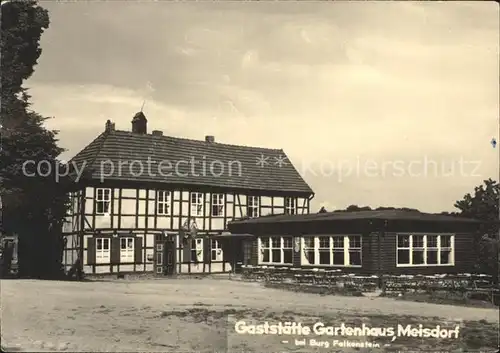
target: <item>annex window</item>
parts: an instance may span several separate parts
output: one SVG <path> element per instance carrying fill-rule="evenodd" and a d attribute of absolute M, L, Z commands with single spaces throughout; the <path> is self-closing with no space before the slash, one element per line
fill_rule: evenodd
<path fill-rule="evenodd" d="M 95 200 L 96 214 L 97 214 L 101 215 L 109 213 L 110 209 L 111 197 L 111 189 L 107 188 L 98 188 L 96 189 Z"/>
<path fill-rule="evenodd" d="M 211 261 L 218 262 L 223 260 L 222 248 L 220 243 L 219 240 L 213 239 L 211 241 Z"/>
<path fill-rule="evenodd" d="M 247 199 L 247 216 L 251 218 L 258 217 L 259 217 L 259 197 L 257 196 L 248 196 Z"/>
<path fill-rule="evenodd" d="M 333 236 L 324 236 L 306 237 L 302 238 L 302 249 L 301 264 L 306 265 L 336 266 L 351 267 L 361 267 L 361 235 L 335 235 Z"/>
<path fill-rule="evenodd" d="M 223 216 L 224 208 L 224 194 L 212 194 L 211 201 L 211 215 L 216 217 L 219 216 Z"/>
<path fill-rule="evenodd" d="M 296 212 L 296 199 L 291 197 L 285 197 L 285 214 L 295 214 Z"/>
<path fill-rule="evenodd" d="M 129 263 L 134 262 L 134 238 L 132 237 L 124 237 L 120 238 L 120 262 L 123 263 Z"/>
<path fill-rule="evenodd" d="M 399 234 L 397 237 L 397 266 L 430 266 L 453 265 L 454 261 L 453 257 L 454 253 L 454 235 L 443 235 L 431 234 L 427 235 L 419 234 Z"/>
<path fill-rule="evenodd" d="M 102 263 L 110 263 L 110 238 L 97 238 L 95 239 L 96 243 L 96 262 L 97 264 Z"/>
<path fill-rule="evenodd" d="M 263 237 L 259 238 L 258 242 L 259 252 L 259 264 L 292 264 L 293 248 L 293 237 L 286 237 L 276 236 L 274 237 Z"/>
<path fill-rule="evenodd" d="M 195 238 L 197 239 L 192 239 L 191 244 L 191 257 L 190 261 L 193 262 L 197 263 L 199 262 L 203 262 L 203 239 L 201 238 Z"/>
<path fill-rule="evenodd" d="M 158 191 L 157 194 L 157 214 L 160 215 L 169 215 L 170 213 L 171 196 L 170 191 Z"/>
<path fill-rule="evenodd" d="M 190 198 L 191 216 L 202 216 L 203 214 L 203 194 L 201 193 L 196 192 L 192 192 L 190 196 Z"/>

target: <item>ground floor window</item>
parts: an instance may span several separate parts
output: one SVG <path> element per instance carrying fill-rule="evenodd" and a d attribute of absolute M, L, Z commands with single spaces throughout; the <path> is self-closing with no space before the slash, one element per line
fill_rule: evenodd
<path fill-rule="evenodd" d="M 302 249 L 301 264 L 304 265 L 342 266 L 347 267 L 357 267 L 361 266 L 361 255 L 362 251 L 361 246 L 361 235 L 336 235 L 334 236 L 322 236 L 306 237 L 302 238 Z"/>
<path fill-rule="evenodd" d="M 96 246 L 96 263 L 110 263 L 111 254 L 110 249 L 110 238 L 95 238 Z"/>
<path fill-rule="evenodd" d="M 429 234 L 397 234 L 397 266 L 429 266 L 454 265 L 454 236 L 449 234 L 445 235 Z"/>
<path fill-rule="evenodd" d="M 191 246 L 191 257 L 190 261 L 193 262 L 203 262 L 203 239 L 201 238 L 195 238 L 197 239 L 192 239 Z"/>
<path fill-rule="evenodd" d="M 259 264 L 292 264 L 293 252 L 293 238 L 291 237 L 273 236 L 275 237 L 259 237 L 258 242 Z"/>
<path fill-rule="evenodd" d="M 223 260 L 222 248 L 220 243 L 219 240 L 213 239 L 211 241 L 211 261 L 217 262 Z"/>
<path fill-rule="evenodd" d="M 132 237 L 124 237 L 120 238 L 120 262 L 123 263 L 129 263 L 134 262 L 134 238 Z"/>

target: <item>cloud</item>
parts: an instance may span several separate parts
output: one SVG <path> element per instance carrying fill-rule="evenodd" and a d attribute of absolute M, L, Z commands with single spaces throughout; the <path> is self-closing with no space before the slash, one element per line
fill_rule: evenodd
<path fill-rule="evenodd" d="M 410 161 L 427 156 L 442 160 L 465 159 L 482 161 L 481 177 L 431 178 L 390 178 L 358 176 L 347 178 L 340 184 L 330 177 L 305 175 L 317 194 L 315 203 L 328 202 L 335 206 L 383 202 L 436 210 L 451 207 L 454 200 L 472 189 L 483 178 L 499 176 L 498 159 L 488 142 L 498 133 L 499 90 L 498 45 L 498 6 L 486 3 L 390 2 L 202 3 L 152 2 L 148 3 L 75 2 L 46 4 L 51 16 L 51 26 L 42 39 L 43 53 L 34 76 L 26 85 L 32 89 L 35 110 L 57 118 L 48 123 L 61 131 L 61 143 L 74 154 L 102 131 L 108 118 L 116 122 L 118 128 L 128 130 L 131 118 L 146 99 L 145 111 L 152 129 L 164 130 L 165 134 L 203 139 L 204 135 L 216 135 L 216 141 L 284 149 L 297 165 L 327 161 L 354 160 L 359 156 L 380 161 L 403 160 Z"/>

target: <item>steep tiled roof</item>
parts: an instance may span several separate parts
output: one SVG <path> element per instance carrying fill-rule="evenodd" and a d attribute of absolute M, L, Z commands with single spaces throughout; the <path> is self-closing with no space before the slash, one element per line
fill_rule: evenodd
<path fill-rule="evenodd" d="M 481 223 L 477 220 L 445 215 L 424 213 L 417 211 L 393 210 L 376 210 L 374 211 L 335 212 L 289 215 L 282 214 L 265 216 L 257 218 L 251 218 L 233 221 L 229 224 L 244 224 L 267 223 L 309 222 L 320 221 L 351 221 L 365 219 L 398 220 L 440 222 L 452 222 Z"/>
<path fill-rule="evenodd" d="M 239 188 L 270 191 L 296 192 L 313 194 L 311 189 L 288 159 L 283 150 L 241 146 L 149 134 L 139 134 L 126 131 L 112 130 L 101 134 L 70 161 L 80 168 L 83 164 L 86 178 L 112 180 L 125 180 L 145 182 L 160 182 L 176 184 L 198 185 L 231 188 Z M 260 157 L 265 157 L 264 167 L 257 164 Z M 285 161 L 280 167 L 277 162 L 281 159 Z M 150 167 L 148 172 L 148 158 Z M 141 164 L 143 169 L 141 174 Z"/>

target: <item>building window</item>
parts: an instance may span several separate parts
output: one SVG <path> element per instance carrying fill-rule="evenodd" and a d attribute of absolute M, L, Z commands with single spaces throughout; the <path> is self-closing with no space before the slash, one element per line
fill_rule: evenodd
<path fill-rule="evenodd" d="M 120 238 L 120 262 L 123 263 L 129 263 L 134 262 L 134 238 L 130 237 L 123 237 L 125 238 Z"/>
<path fill-rule="evenodd" d="M 197 263 L 199 262 L 203 262 L 203 239 L 201 238 L 195 238 L 197 239 L 192 239 L 191 246 L 191 257 L 190 261 L 193 262 Z"/>
<path fill-rule="evenodd" d="M 293 248 L 293 237 L 283 237 L 277 236 L 275 237 L 263 237 L 259 238 L 258 242 L 259 252 L 259 264 L 292 264 Z"/>
<path fill-rule="evenodd" d="M 191 212 L 191 216 L 202 216 L 203 214 L 203 193 L 194 192 L 192 194 L 191 192 L 190 202 Z"/>
<path fill-rule="evenodd" d="M 292 215 L 296 213 L 296 199 L 291 197 L 285 197 L 285 214 L 290 214 Z"/>
<path fill-rule="evenodd" d="M 361 235 L 351 235 L 347 236 L 341 235 L 335 235 L 333 236 L 324 236 L 306 237 L 302 238 L 302 249 L 301 264 L 306 265 L 340 266 L 347 267 L 361 267 Z"/>
<path fill-rule="evenodd" d="M 96 243 L 96 262 L 97 264 L 102 263 L 110 263 L 110 238 L 97 238 L 95 239 Z"/>
<path fill-rule="evenodd" d="M 223 257 L 221 244 L 220 244 L 219 240 L 212 239 L 211 242 L 211 261 L 223 261 Z"/>
<path fill-rule="evenodd" d="M 414 266 L 429 266 L 454 265 L 454 235 L 443 235 L 429 234 L 431 235 L 416 234 L 412 235 L 408 234 L 397 234 L 397 266 L 401 267 Z"/>
<path fill-rule="evenodd" d="M 219 216 L 223 216 L 224 204 L 224 194 L 212 194 L 211 203 L 211 215 L 216 217 Z"/>
<path fill-rule="evenodd" d="M 171 195 L 169 191 L 158 191 L 157 194 L 157 214 L 160 215 L 169 215 L 170 213 L 170 209 Z"/>
<path fill-rule="evenodd" d="M 251 218 L 255 217 L 259 217 L 259 197 L 257 196 L 248 196 L 247 199 L 247 216 Z"/>
<path fill-rule="evenodd" d="M 96 214 L 100 214 L 101 215 L 109 213 L 109 211 L 111 200 L 111 189 L 107 188 L 97 188 L 96 191 L 96 196 L 95 200 L 96 204 Z"/>

